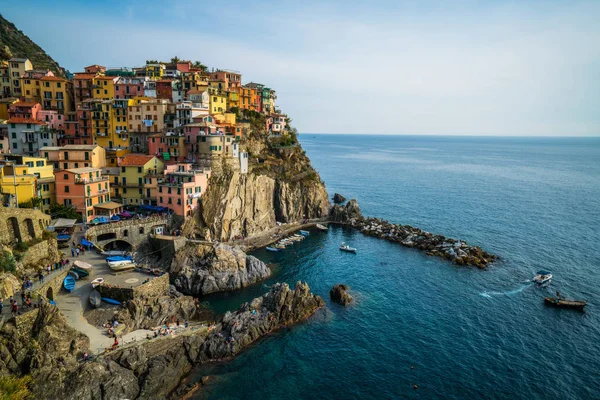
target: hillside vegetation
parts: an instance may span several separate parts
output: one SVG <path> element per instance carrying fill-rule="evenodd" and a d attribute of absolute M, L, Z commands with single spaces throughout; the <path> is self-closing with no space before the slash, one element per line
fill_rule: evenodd
<path fill-rule="evenodd" d="M 12 23 L 0 15 L 0 59 L 8 59 L 12 57 L 27 58 L 31 61 L 35 69 L 49 69 L 54 72 L 56 76 L 64 77 L 64 71 L 62 67 L 39 46 L 35 43 Z"/>

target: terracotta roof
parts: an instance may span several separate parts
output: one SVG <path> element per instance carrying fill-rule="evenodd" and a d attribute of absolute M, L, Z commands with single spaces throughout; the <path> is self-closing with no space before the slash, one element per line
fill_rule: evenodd
<path fill-rule="evenodd" d="M 96 76 L 95 79 L 108 80 L 113 80 L 118 78 L 119 77 L 113 76 L 114 77 L 108 76 Z"/>
<path fill-rule="evenodd" d="M 151 155 L 135 154 L 130 154 L 125 156 L 122 160 L 119 165 L 122 166 L 142 166 L 144 165 L 154 158 L 155 157 Z"/>
<path fill-rule="evenodd" d="M 74 79 L 91 79 L 96 77 L 96 74 L 82 73 L 75 73 L 74 75 Z"/>
<path fill-rule="evenodd" d="M 10 106 L 27 107 L 32 107 L 40 103 L 34 102 L 24 102 L 20 101 L 16 103 L 14 103 Z"/>
<path fill-rule="evenodd" d="M 24 124 L 28 124 L 47 125 L 43 122 L 38 120 L 27 118 L 13 117 L 8 120 L 7 123 Z"/>
<path fill-rule="evenodd" d="M 45 81 L 54 81 L 69 82 L 65 79 L 53 76 L 45 76 L 41 78 L 40 79 L 40 80 Z"/>

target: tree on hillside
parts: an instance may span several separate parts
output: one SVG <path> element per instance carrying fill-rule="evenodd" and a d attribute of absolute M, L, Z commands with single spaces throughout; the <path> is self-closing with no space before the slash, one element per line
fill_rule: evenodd
<path fill-rule="evenodd" d="M 8 60 L 14 57 L 8 45 L 4 45 L 0 51 L 0 59 L 7 60 Z"/>
<path fill-rule="evenodd" d="M 207 70 L 207 66 L 205 65 L 200 61 L 195 61 L 193 65 L 194 67 L 203 70 L 201 71 L 205 71 Z"/>
<path fill-rule="evenodd" d="M 56 203 L 51 205 L 50 210 L 51 216 L 54 218 L 58 218 L 73 219 L 80 220 L 81 218 L 80 214 L 76 212 L 75 208 L 71 206 L 67 206 Z"/>

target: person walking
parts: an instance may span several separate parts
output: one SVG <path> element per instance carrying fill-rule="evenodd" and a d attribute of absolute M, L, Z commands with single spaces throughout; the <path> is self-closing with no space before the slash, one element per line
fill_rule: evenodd
<path fill-rule="evenodd" d="M 75 252 L 77 257 L 79 256 L 80 252 L 79 248 L 76 248 Z"/>
<path fill-rule="evenodd" d="M 26 298 L 25 292 L 23 291 L 21 292 L 22 306 L 26 305 L 25 304 Z"/>
<path fill-rule="evenodd" d="M 75 257 L 75 249 L 73 248 L 71 248 L 72 257 Z"/>
<path fill-rule="evenodd" d="M 0 314 L 2 314 L 3 308 L 3 301 L 0 297 Z"/>
<path fill-rule="evenodd" d="M 11 311 L 14 317 L 15 316 L 18 314 L 18 306 L 16 301 L 15 300 L 12 304 L 12 309 Z"/>

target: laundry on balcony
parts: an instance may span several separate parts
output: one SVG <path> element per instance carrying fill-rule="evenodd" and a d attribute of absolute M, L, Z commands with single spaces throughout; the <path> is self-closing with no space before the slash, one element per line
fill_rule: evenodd
<path fill-rule="evenodd" d="M 153 120 L 142 120 L 142 121 L 146 127 L 151 127 L 153 124 Z"/>

